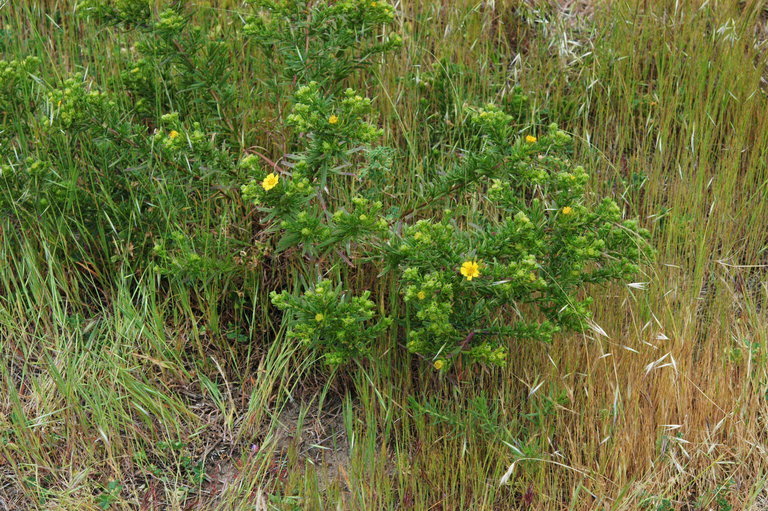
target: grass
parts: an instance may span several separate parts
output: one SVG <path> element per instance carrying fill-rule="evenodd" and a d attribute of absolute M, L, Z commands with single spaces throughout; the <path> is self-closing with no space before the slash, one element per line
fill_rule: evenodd
<path fill-rule="evenodd" d="M 201 251 L 256 261 L 208 280 L 161 283 L 132 260 L 130 241 L 112 244 L 109 217 L 101 217 L 92 239 L 78 237 L 83 218 L 50 218 L 21 224 L 10 215 L 2 219 L 0 286 L 0 509 L 543 509 L 562 510 L 763 509 L 766 504 L 766 392 L 768 225 L 768 99 L 766 95 L 766 10 L 761 2 L 616 2 L 584 7 L 576 13 L 553 5 L 456 2 L 402 2 L 397 19 L 405 47 L 375 68 L 372 81 L 353 76 L 351 85 L 374 92 L 386 141 L 404 151 L 395 168 L 403 205 L 417 199 L 426 180 L 450 160 L 450 152 L 432 150 L 459 147 L 461 134 L 444 120 L 461 118 L 462 103 L 502 102 L 516 84 L 532 98 L 527 118 L 558 122 L 578 139 L 576 155 L 594 171 L 594 187 L 621 198 L 624 209 L 651 229 L 658 255 L 639 285 L 596 290 L 595 328 L 585 335 L 560 336 L 554 344 L 513 343 L 506 369 L 476 368 L 456 378 L 425 371 L 391 338 L 373 361 L 330 373 L 288 339 L 264 294 L 297 268 L 269 268 L 258 264 L 248 207 L 223 192 L 211 198 L 188 197 L 188 208 L 158 213 L 170 227 L 212 234 Z M 117 78 L 126 62 L 118 56 L 132 35 L 78 21 L 69 1 L 10 2 L 0 9 L 3 58 L 38 55 L 44 60 L 38 79 L 52 83 L 72 72 L 85 72 L 104 85 Z M 231 132 L 224 134 L 234 153 L 253 147 L 279 158 L 282 147 L 270 128 L 278 109 L 262 104 L 243 48 L 228 48 L 229 80 L 240 93 L 237 108 L 220 114 L 231 120 Z M 452 113 L 425 110 L 415 78 L 435 70 L 441 76 Z M 215 6 L 196 22 L 229 38 L 238 29 L 240 5 L 212 2 Z M 193 97 L 178 109 L 206 112 L 210 105 Z M 393 290 L 379 285 L 375 303 L 392 303 Z M 97 154 L 71 166 L 101 170 Z M 226 232 L 239 243 L 223 246 L 217 232 Z M 56 138 L 59 153 L 82 157 Z M 372 283 L 373 277 L 359 271 L 354 278 Z"/>

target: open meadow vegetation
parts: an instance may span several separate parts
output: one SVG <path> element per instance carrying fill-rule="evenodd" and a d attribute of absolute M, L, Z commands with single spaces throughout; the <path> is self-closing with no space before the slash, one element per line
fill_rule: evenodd
<path fill-rule="evenodd" d="M 0 0 L 0 510 L 600 510 L 695 511 L 768 510 L 768 6 L 763 0 Z"/>

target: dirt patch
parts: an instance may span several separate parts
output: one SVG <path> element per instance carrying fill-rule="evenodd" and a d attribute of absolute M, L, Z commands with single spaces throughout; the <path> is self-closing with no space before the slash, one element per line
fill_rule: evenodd
<path fill-rule="evenodd" d="M 315 404 L 293 403 L 287 406 L 280 415 L 278 421 L 279 425 L 275 433 L 276 449 L 279 458 L 287 459 L 290 450 L 294 448 L 301 466 L 308 462 L 315 466 L 320 490 L 326 489 L 330 485 L 340 481 L 346 487 L 346 470 L 349 463 L 349 441 L 342 414 L 343 407 L 340 399 L 335 397 L 331 401 L 324 404 L 320 411 Z"/>

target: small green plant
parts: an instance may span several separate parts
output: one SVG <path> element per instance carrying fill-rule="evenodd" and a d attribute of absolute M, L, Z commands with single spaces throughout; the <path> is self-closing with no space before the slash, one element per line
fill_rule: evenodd
<path fill-rule="evenodd" d="M 288 335 L 311 347 L 319 348 L 324 352 L 325 360 L 329 365 L 337 365 L 353 358 L 369 356 L 372 343 L 380 337 L 392 321 L 387 318 L 376 319 L 375 305 L 369 298 L 370 292 L 366 291 L 361 296 L 351 296 L 339 285 L 334 286 L 331 281 L 325 280 L 317 284 L 313 289 L 309 289 L 300 296 L 294 296 L 286 291 L 272 294 L 272 301 L 274 305 L 288 313 L 290 319 Z"/>
<path fill-rule="evenodd" d="M 117 104 L 111 97 L 98 88 L 93 86 L 82 77 L 78 76 L 66 79 L 59 87 L 52 88 L 48 93 L 41 123 L 50 133 L 65 133 L 70 136 L 79 134 L 89 130 L 96 130 L 100 128 L 106 128 L 97 120 L 107 120 L 114 116 Z"/>
<path fill-rule="evenodd" d="M 716 511 L 733 511 L 733 506 L 728 499 L 729 495 L 733 490 L 734 480 L 728 480 L 710 491 L 704 492 L 697 500 L 697 509 L 712 509 Z"/>
<path fill-rule="evenodd" d="M 205 463 L 203 459 L 198 460 L 194 457 L 188 444 L 179 440 L 172 441 L 160 441 L 155 444 L 156 449 L 153 456 L 148 455 L 146 451 L 142 450 L 133 453 L 133 462 L 163 482 L 173 479 L 184 481 L 186 486 L 185 491 L 195 487 L 199 487 L 206 479 Z"/>
<path fill-rule="evenodd" d="M 107 484 L 103 492 L 96 497 L 96 502 L 99 509 L 106 510 L 111 508 L 119 499 L 119 494 L 122 489 L 122 485 L 120 485 L 118 481 L 109 481 Z"/>
<path fill-rule="evenodd" d="M 733 506 L 728 499 L 727 494 L 730 489 L 727 485 L 717 490 L 715 499 L 715 503 L 717 507 L 717 511 L 733 511 Z"/>
<path fill-rule="evenodd" d="M 154 270 L 157 274 L 187 280 L 200 280 L 213 275 L 218 275 L 235 272 L 235 263 L 222 257 L 227 248 L 227 244 L 207 236 L 203 236 L 197 239 L 191 239 L 178 230 L 165 238 L 158 239 L 153 248 L 153 252 L 156 262 Z"/>
<path fill-rule="evenodd" d="M 466 149 L 475 146 L 481 138 L 475 128 L 463 120 L 467 117 L 466 105 L 476 104 L 486 99 L 479 95 L 468 97 L 462 96 L 466 90 L 473 90 L 467 85 L 477 78 L 467 66 L 444 58 L 434 62 L 426 70 L 413 72 L 410 83 L 419 90 L 419 113 L 423 119 L 424 128 L 428 133 L 429 144 L 432 149 L 432 154 L 437 160 L 444 155 L 439 145 L 456 144 Z M 518 85 L 498 92 L 500 107 L 514 119 L 515 124 L 522 125 L 532 120 L 528 118 L 529 97 Z"/>
<path fill-rule="evenodd" d="M 151 14 L 151 6 L 149 1 L 145 0 L 83 0 L 79 5 L 80 10 L 97 16 L 105 20 L 115 24 L 140 25 L 148 24 Z"/>
<path fill-rule="evenodd" d="M 757 366 L 764 360 L 765 356 L 761 344 L 755 341 L 751 341 L 747 339 L 734 339 L 733 343 L 727 350 L 728 359 L 733 363 L 741 363 L 746 359 L 752 360 Z"/>
<path fill-rule="evenodd" d="M 5 60 L 0 60 L 0 119 L 5 116 L 11 114 L 15 105 L 22 106 L 21 95 L 21 91 L 30 73 L 37 69 L 40 64 L 40 57 L 32 56 L 21 59 Z"/>
<path fill-rule="evenodd" d="M 639 500 L 639 505 L 641 509 L 649 511 L 674 511 L 675 509 L 673 503 L 670 499 L 653 495 L 649 495 L 643 491 L 643 497 Z"/>

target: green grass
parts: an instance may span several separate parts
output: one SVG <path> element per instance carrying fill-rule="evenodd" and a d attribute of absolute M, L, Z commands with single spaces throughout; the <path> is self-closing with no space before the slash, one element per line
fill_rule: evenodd
<path fill-rule="evenodd" d="M 0 219 L 0 509 L 173 509 L 500 509 L 605 510 L 677 509 L 757 509 L 764 502 L 767 395 L 768 305 L 768 115 L 765 9 L 760 2 L 616 2 L 573 13 L 542 5 L 425 1 L 399 4 L 397 23 L 404 49 L 384 57 L 369 79 L 354 75 L 349 84 L 375 96 L 386 142 L 402 150 L 396 164 L 397 197 L 404 207 L 418 201 L 429 178 L 447 166 L 462 143 L 463 103 L 503 102 L 517 84 L 532 98 L 524 117 L 545 125 L 553 120 L 577 137 L 576 156 L 593 170 L 595 189 L 612 194 L 651 231 L 658 255 L 646 271 L 647 290 L 614 286 L 595 291 L 595 321 L 606 334 L 562 335 L 551 345 L 521 342 L 511 345 L 507 368 L 472 367 L 442 377 L 406 353 L 393 334 L 372 359 L 332 373 L 288 338 L 266 294 L 302 272 L 298 265 L 266 266 L 254 216 L 230 183 L 173 199 L 176 182 L 157 179 L 153 228 L 187 233 L 199 252 L 230 263 L 211 278 L 163 280 L 132 252 L 146 235 L 136 210 L 123 211 L 103 198 L 94 211 L 69 216 L 9 214 Z M 37 54 L 43 61 L 36 78 L 52 85 L 72 73 L 85 73 L 107 89 L 118 85 L 132 34 L 79 21 L 70 2 L 10 2 L 0 9 L 0 53 L 5 60 Z M 286 149 L 277 126 L 284 110 L 263 102 L 255 61 L 236 43 L 243 6 L 210 1 L 196 22 L 230 42 L 224 57 L 238 99 L 220 112 L 204 92 L 166 98 L 175 108 L 203 119 L 226 118 L 220 138 L 235 156 L 250 148 L 277 159 Z M 80 187 L 98 195 L 101 173 L 122 170 L 55 137 L 47 140 L 7 117 L 4 128 L 20 133 L 17 146 L 33 156 L 45 150 L 71 163 L 59 171 L 75 173 Z M 393 284 L 356 267 L 348 273 L 360 288 L 374 288 L 374 301 L 398 313 Z M 443 79 L 447 109 L 423 104 L 415 78 L 433 70 Z M 131 238 L 114 241 L 115 221 L 137 222 Z M 163 163 L 154 160 L 146 175 L 162 178 Z M 517 459 L 507 485 L 498 482 Z"/>

